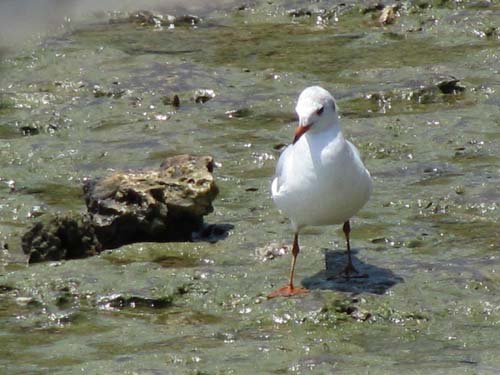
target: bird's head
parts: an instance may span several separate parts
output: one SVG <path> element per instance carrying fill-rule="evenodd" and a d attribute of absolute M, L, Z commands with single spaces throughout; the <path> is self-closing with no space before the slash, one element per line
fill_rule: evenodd
<path fill-rule="evenodd" d="M 333 96 L 326 90 L 318 86 L 312 86 L 303 90 L 299 96 L 296 108 L 296 112 L 299 118 L 299 124 L 296 129 L 293 143 L 296 143 L 303 134 L 312 129 L 320 130 L 336 124 L 338 119 L 337 112 L 337 107 Z"/>

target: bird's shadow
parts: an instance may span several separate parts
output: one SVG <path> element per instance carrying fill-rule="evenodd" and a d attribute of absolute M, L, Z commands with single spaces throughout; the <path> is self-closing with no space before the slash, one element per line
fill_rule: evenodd
<path fill-rule="evenodd" d="M 327 289 L 334 290 L 356 294 L 364 293 L 383 294 L 389 289 L 395 285 L 404 281 L 404 279 L 396 275 L 390 270 L 365 263 L 355 256 L 357 250 L 351 250 L 353 264 L 359 273 L 353 275 L 349 279 L 342 274 L 342 272 L 347 262 L 347 257 L 344 251 L 339 251 L 325 250 L 325 270 L 302 280 L 303 286 L 309 289 Z"/>

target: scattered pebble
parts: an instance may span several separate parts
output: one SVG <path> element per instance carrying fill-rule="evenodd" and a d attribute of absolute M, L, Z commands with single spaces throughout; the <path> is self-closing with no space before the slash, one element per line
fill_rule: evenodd
<path fill-rule="evenodd" d="M 212 99 L 216 96 L 214 90 L 208 89 L 197 89 L 194 93 L 193 97 L 191 98 L 197 103 L 204 103 Z"/>
<path fill-rule="evenodd" d="M 171 105 L 177 108 L 180 107 L 180 99 L 178 95 L 176 94 L 171 97 L 169 96 L 163 96 L 161 99 L 164 105 Z"/>
<path fill-rule="evenodd" d="M 391 6 L 386 6 L 383 8 L 378 20 L 381 25 L 386 25 L 393 24 L 399 15 L 397 11 L 399 9 L 398 7 L 394 5 L 389 5 Z"/>
<path fill-rule="evenodd" d="M 243 109 L 237 109 L 226 111 L 225 114 L 226 114 L 228 118 L 239 118 L 248 116 L 250 112 L 250 110 L 246 108 L 241 108 Z"/>
<path fill-rule="evenodd" d="M 280 257 L 284 255 L 288 252 L 288 247 L 284 245 L 279 245 L 276 243 L 272 243 L 255 249 L 255 254 L 257 258 L 264 262 L 270 260 Z"/>

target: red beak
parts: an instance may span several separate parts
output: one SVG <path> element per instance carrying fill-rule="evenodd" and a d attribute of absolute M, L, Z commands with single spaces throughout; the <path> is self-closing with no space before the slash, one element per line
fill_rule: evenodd
<path fill-rule="evenodd" d="M 294 137 L 293 144 L 295 144 L 303 134 L 304 134 L 310 129 L 312 125 L 308 125 L 304 126 L 299 126 L 296 128 Z"/>

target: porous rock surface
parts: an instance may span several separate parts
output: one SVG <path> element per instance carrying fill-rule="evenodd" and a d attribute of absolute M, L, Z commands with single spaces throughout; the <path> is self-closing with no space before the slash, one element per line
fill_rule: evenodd
<path fill-rule="evenodd" d="M 101 251 L 102 247 L 96 237 L 92 221 L 90 215 L 86 214 L 81 214 L 67 213 L 63 215 L 57 215 L 51 214 L 43 215 L 41 220 L 35 223 L 22 237 L 22 247 L 24 252 L 29 256 L 28 261 L 32 263 L 46 261 L 54 261 L 62 259 L 70 259 L 81 258 L 94 255 Z"/>
<path fill-rule="evenodd" d="M 203 216 L 213 211 L 212 202 L 218 192 L 212 173 L 213 169 L 213 158 L 209 156 L 197 157 L 186 155 L 181 155 L 167 158 L 158 169 L 152 169 L 118 172 L 97 180 L 87 182 L 84 187 L 86 203 L 92 217 L 97 236 L 105 248 L 114 248 L 127 243 L 146 241 L 189 241 L 193 231 L 200 229 L 203 222 Z"/>

